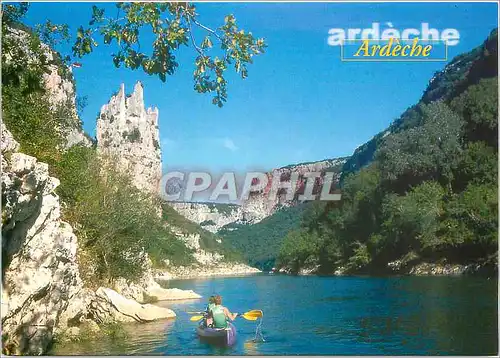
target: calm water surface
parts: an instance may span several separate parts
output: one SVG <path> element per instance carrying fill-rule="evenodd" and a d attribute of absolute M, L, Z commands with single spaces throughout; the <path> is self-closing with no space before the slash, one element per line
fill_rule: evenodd
<path fill-rule="evenodd" d="M 203 300 L 191 300 L 174 303 L 160 302 L 159 305 L 173 309 L 177 314 L 177 319 L 144 324 L 127 324 L 125 328 L 129 335 L 125 342 L 107 340 L 73 344 L 55 348 L 52 354 L 89 354 L 93 355 L 110 354 L 205 355 L 217 354 L 240 355 L 298 354 L 333 355 L 367 354 L 372 355 L 401 354 L 464 355 L 494 355 L 498 352 L 497 311 L 497 280 L 467 277 L 299 277 L 275 275 L 259 275 L 244 277 L 195 279 L 169 282 L 170 287 L 193 290 L 203 296 Z M 262 309 L 264 313 L 262 329 L 265 340 L 254 342 L 256 323 L 237 318 L 238 340 L 235 346 L 230 348 L 218 348 L 199 341 L 195 333 L 195 323 L 189 321 L 187 311 L 204 309 L 208 296 L 217 293 L 222 294 L 225 305 L 233 312 L 242 312 L 252 309 Z"/>

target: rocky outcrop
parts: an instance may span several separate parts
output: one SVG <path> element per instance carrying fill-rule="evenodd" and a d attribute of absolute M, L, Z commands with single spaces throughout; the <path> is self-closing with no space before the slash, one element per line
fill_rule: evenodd
<path fill-rule="evenodd" d="M 18 45 L 18 49 L 24 52 L 24 58 L 31 64 L 44 64 L 46 71 L 42 74 L 43 78 L 44 86 L 47 92 L 47 97 L 52 109 L 58 113 L 60 117 L 61 125 L 60 129 L 66 141 L 65 146 L 68 148 L 77 144 L 88 146 L 92 144 L 91 140 L 87 137 L 82 129 L 82 124 L 78 115 L 75 85 L 71 67 L 66 66 L 61 59 L 61 56 L 46 44 L 40 43 L 40 51 L 34 52 L 33 50 L 32 35 L 27 31 L 20 29 L 8 27 L 4 36 L 13 40 Z M 10 56 L 6 54 L 6 61 L 10 61 Z"/>
<path fill-rule="evenodd" d="M 320 266 L 318 265 L 314 265 L 312 266 L 304 267 L 296 269 L 287 266 L 281 267 L 276 272 L 281 273 L 291 275 L 307 276 L 312 275 L 317 275 L 319 272 Z M 336 275 L 341 275 L 344 273 L 342 271 L 338 270 L 333 274 Z"/>
<path fill-rule="evenodd" d="M 26 354 L 42 354 L 46 349 L 59 322 L 61 313 L 66 309 L 69 300 L 82 289 L 82 283 L 79 276 L 76 253 L 77 249 L 77 240 L 70 225 L 61 220 L 61 211 L 59 199 L 53 190 L 60 184 L 57 179 L 49 176 L 47 164 L 38 162 L 36 158 L 17 152 L 18 145 L 2 123 L 2 264 L 3 279 L 2 292 L 2 322 L 5 347 L 11 347 L 12 352 Z"/>
<path fill-rule="evenodd" d="M 99 324 L 115 322 L 136 322 L 143 323 L 161 319 L 171 318 L 175 318 L 176 314 L 172 310 L 151 304 L 142 304 L 131 298 L 121 294 L 116 291 L 109 288 L 99 287 L 95 292 L 87 289 L 82 290 L 78 295 L 73 298 L 65 311 L 61 314 L 61 322 L 58 326 L 56 332 L 60 337 L 73 336 L 83 328 L 92 327 L 94 331 L 99 331 Z"/>
<path fill-rule="evenodd" d="M 94 318 L 100 322 L 105 322 L 111 320 L 115 322 L 149 322 L 155 320 L 169 318 L 175 318 L 176 314 L 172 310 L 150 304 L 141 304 L 132 299 L 126 298 L 112 289 L 100 287 L 95 294 L 95 298 L 90 305 L 89 310 Z"/>
<path fill-rule="evenodd" d="M 473 272 L 480 265 L 470 265 L 448 264 L 422 263 L 411 268 L 409 272 L 410 275 L 461 275 L 468 272 Z"/>
<path fill-rule="evenodd" d="M 176 317 L 171 310 L 147 304 L 143 305 L 108 288 L 101 288 L 96 291 L 84 288 L 79 273 L 77 258 L 78 241 L 70 225 L 61 220 L 61 204 L 54 190 L 59 184 L 58 178 L 50 177 L 47 164 L 38 162 L 36 158 L 17 152 L 19 145 L 2 123 L 1 161 L 2 165 L 2 305 L 2 341 L 6 352 L 13 354 L 25 354 L 36 355 L 44 353 L 55 335 L 78 331 L 82 325 L 90 325 L 94 322 L 125 321 L 147 322 L 156 319 Z M 165 291 L 154 280 L 150 270 L 141 293 L 141 300 L 144 294 L 162 299 L 200 298 L 195 292 L 171 289 Z"/>
<path fill-rule="evenodd" d="M 420 263 L 402 270 L 396 271 L 398 273 L 402 273 L 419 276 L 426 275 L 435 275 L 439 276 L 444 275 L 450 276 L 459 275 L 473 275 L 496 276 L 498 273 L 498 264 L 493 262 L 483 263 L 485 262 L 466 264 L 434 263 L 422 262 Z"/>
<path fill-rule="evenodd" d="M 79 144 L 86 146 L 91 146 L 92 142 L 85 134 L 82 128 L 82 123 L 78 115 L 77 108 L 75 85 L 74 82 L 71 67 L 65 68 L 66 76 L 61 75 L 61 66 L 51 65 L 48 68 L 49 73 L 44 73 L 44 83 L 49 95 L 48 97 L 53 109 L 59 111 L 64 117 L 65 126 L 62 128 L 66 142 L 66 148 Z M 47 55 L 51 62 L 53 62 L 53 58 L 58 55 L 51 51 L 49 47 L 44 45 L 47 50 Z"/>
<path fill-rule="evenodd" d="M 417 255 L 415 252 L 411 251 L 399 259 L 387 263 L 387 271 L 396 274 L 421 275 L 480 275 L 493 276 L 497 274 L 498 270 L 498 258 L 497 254 L 492 255 L 474 263 L 464 264 L 447 262 L 447 260 L 443 258 L 436 262 L 427 262 Z"/>
<path fill-rule="evenodd" d="M 215 233 L 222 227 L 231 223 L 240 221 L 244 219 L 244 213 L 241 206 L 232 204 L 204 203 L 190 202 L 169 202 L 169 205 L 173 208 L 180 214 L 186 218 L 202 226 L 206 230 Z"/>
<path fill-rule="evenodd" d="M 97 123 L 97 147 L 99 152 L 116 158 L 120 167 L 128 172 L 136 187 L 150 192 L 157 193 L 159 182 L 162 174 L 158 122 L 158 108 L 151 108 L 145 109 L 142 83 L 138 82 L 134 87 L 133 93 L 127 96 L 123 83 L 117 94 L 112 96 L 108 104 L 102 106 Z"/>
<path fill-rule="evenodd" d="M 155 280 L 155 275 L 153 271 L 151 261 L 147 258 L 146 270 L 142 278 L 137 282 L 133 282 L 122 279 L 117 280 L 115 287 L 118 292 L 127 297 L 142 303 L 169 300 L 175 300 L 198 299 L 202 297 L 200 295 L 191 290 L 184 290 L 173 288 L 166 289 L 161 287 Z"/>

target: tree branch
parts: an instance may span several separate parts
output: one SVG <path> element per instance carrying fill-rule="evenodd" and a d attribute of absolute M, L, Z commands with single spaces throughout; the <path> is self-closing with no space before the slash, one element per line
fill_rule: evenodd
<path fill-rule="evenodd" d="M 215 30 L 211 29 L 195 20 L 194 17 L 191 17 L 193 23 L 209 32 L 218 38 L 221 42 L 223 41 L 221 37 L 217 33 Z"/>
<path fill-rule="evenodd" d="M 186 18 L 188 25 L 191 41 L 194 47 L 199 54 L 205 58 L 206 56 L 201 48 L 197 45 L 193 34 L 192 27 L 190 19 L 190 16 L 186 14 Z"/>

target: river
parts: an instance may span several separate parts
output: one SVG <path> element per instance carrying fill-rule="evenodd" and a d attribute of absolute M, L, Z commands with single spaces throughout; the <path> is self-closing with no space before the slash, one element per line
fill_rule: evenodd
<path fill-rule="evenodd" d="M 204 355 L 220 354 L 237 355 L 276 355 L 280 354 L 341 355 L 363 354 L 376 355 L 402 354 L 463 355 L 494 355 L 498 352 L 497 313 L 497 280 L 473 277 L 331 277 L 268 275 L 257 275 L 244 277 L 211 278 L 171 281 L 168 286 L 192 290 L 202 295 L 205 299 L 179 302 L 162 302 L 158 304 L 173 309 L 178 315 L 176 319 L 145 324 L 126 324 L 127 340 L 109 340 L 74 343 L 55 348 L 52 354 L 81 354 L 90 355 L 113 354 Z M 223 295 L 223 304 L 234 312 L 243 312 L 252 309 L 263 309 L 262 329 L 264 340 L 254 341 L 257 323 L 237 318 L 238 340 L 234 347 L 228 348 L 213 347 L 198 340 L 195 334 L 196 323 L 190 322 L 187 311 L 203 309 L 208 296 L 217 293 Z"/>

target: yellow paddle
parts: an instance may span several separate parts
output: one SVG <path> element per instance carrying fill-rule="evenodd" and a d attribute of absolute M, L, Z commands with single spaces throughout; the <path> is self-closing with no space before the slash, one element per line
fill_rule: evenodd
<path fill-rule="evenodd" d="M 191 316 L 190 321 L 198 321 L 204 318 L 204 316 L 202 315 L 197 315 L 192 317 Z"/>
<path fill-rule="evenodd" d="M 263 313 L 262 310 L 252 310 L 242 314 L 238 315 L 248 320 L 254 321 L 258 319 L 263 317 Z"/>
<path fill-rule="evenodd" d="M 260 310 L 252 310 L 238 315 L 248 320 L 253 321 L 257 320 L 259 318 L 263 317 L 263 312 Z M 205 317 L 202 315 L 196 315 L 192 317 L 189 320 L 194 322 L 202 319 Z M 192 312 L 195 313 L 200 313 L 198 312 Z"/>

